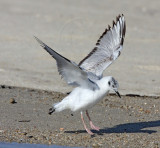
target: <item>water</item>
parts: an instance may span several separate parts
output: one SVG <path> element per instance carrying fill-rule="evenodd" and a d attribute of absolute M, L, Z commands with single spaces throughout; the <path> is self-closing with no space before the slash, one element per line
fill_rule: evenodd
<path fill-rule="evenodd" d="M 14 143 L 16 142 L 10 143 L 0 142 L 0 148 L 72 148 L 68 146 L 63 146 L 53 145 L 49 145 L 37 144 L 33 144 L 19 143 Z M 74 148 L 79 148 L 77 147 L 71 147 Z"/>

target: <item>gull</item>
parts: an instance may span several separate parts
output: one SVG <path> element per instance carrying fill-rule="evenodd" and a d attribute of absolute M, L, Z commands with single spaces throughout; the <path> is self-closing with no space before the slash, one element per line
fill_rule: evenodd
<path fill-rule="evenodd" d="M 81 115 L 82 122 L 85 129 L 90 135 L 94 134 L 86 125 L 83 116 L 83 112 L 85 112 L 89 120 L 90 125 L 91 129 L 98 130 L 99 132 L 100 128 L 94 125 L 89 115 L 88 110 L 95 105 L 107 95 L 109 91 L 114 91 L 120 97 L 121 97 L 118 91 L 119 85 L 117 81 L 111 76 L 103 77 L 103 71 L 119 57 L 121 53 L 123 46 L 124 36 L 125 38 L 126 27 L 124 15 L 123 14 L 116 17 L 116 21 L 113 21 L 113 25 L 111 28 L 108 24 L 108 28 L 105 31 L 100 37 L 97 42 L 94 49 L 78 64 L 66 58 L 55 51 L 48 46 L 35 36 L 35 38 L 46 51 L 56 60 L 58 71 L 64 80 L 70 85 L 76 86 L 71 93 L 67 96 L 60 102 L 53 104 L 53 107 L 49 109 L 50 116 L 54 112 L 59 112 L 64 110 L 69 109 L 73 112 L 79 111 Z"/>

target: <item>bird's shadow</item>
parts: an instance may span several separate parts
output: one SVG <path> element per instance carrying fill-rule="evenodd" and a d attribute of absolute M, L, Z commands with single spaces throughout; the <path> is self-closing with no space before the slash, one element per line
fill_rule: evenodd
<path fill-rule="evenodd" d="M 93 130 L 93 132 L 99 135 L 103 135 L 105 133 L 146 133 L 150 134 L 158 132 L 154 130 L 148 130 L 143 128 L 157 127 L 160 126 L 160 120 L 158 120 L 156 121 L 140 122 L 132 123 L 120 124 L 110 128 L 104 128 L 99 130 L 101 131 L 97 131 Z M 87 131 L 83 130 L 79 130 L 75 131 L 64 131 L 67 133 L 84 133 Z"/>

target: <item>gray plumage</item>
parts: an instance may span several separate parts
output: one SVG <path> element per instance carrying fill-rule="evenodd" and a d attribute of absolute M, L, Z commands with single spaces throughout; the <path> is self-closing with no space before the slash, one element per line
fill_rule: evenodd
<path fill-rule="evenodd" d="M 123 46 L 123 42 L 125 35 L 126 27 L 124 18 L 123 14 L 117 17 L 116 24 L 113 20 L 113 26 L 111 29 L 110 25 L 101 36 L 98 41 L 97 40 L 96 46 L 88 55 L 88 56 L 83 59 L 78 65 L 59 54 L 44 43 L 36 37 L 35 38 L 46 51 L 56 60 L 59 73 L 62 77 L 69 85 L 80 86 L 81 86 L 94 90 L 99 88 L 98 86 L 94 81 L 98 80 L 102 78 L 103 71 L 120 55 Z"/>
<path fill-rule="evenodd" d="M 96 83 L 89 79 L 89 75 L 91 75 L 81 69 L 78 65 L 64 57 L 59 54 L 52 49 L 36 37 L 35 38 L 46 51 L 56 60 L 59 74 L 60 74 L 65 81 L 70 85 L 78 86 L 82 86 L 86 88 L 93 89 L 91 90 L 99 89 L 99 88 Z"/>

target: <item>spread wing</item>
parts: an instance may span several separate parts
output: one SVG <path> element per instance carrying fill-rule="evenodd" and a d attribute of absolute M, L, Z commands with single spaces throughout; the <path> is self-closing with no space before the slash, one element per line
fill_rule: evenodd
<path fill-rule="evenodd" d="M 125 20 L 123 14 L 117 17 L 116 22 L 113 21 L 113 25 L 112 27 L 108 26 L 108 29 L 106 29 L 99 39 L 96 44 L 96 46 L 88 55 L 88 56 L 83 59 L 79 64 L 80 67 L 85 70 L 85 71 L 94 73 L 96 76 L 101 77 L 102 77 L 103 72 L 112 62 L 118 58 L 121 52 L 123 46 L 124 36 L 125 38 L 126 27 Z"/>
<path fill-rule="evenodd" d="M 46 51 L 56 60 L 59 74 L 60 74 L 65 81 L 70 85 L 81 86 L 94 90 L 99 88 L 96 83 L 95 83 L 88 78 L 88 76 L 87 72 L 83 71 L 79 66 L 66 58 L 62 56 L 53 50 L 40 40 L 36 37 L 35 38 Z"/>

